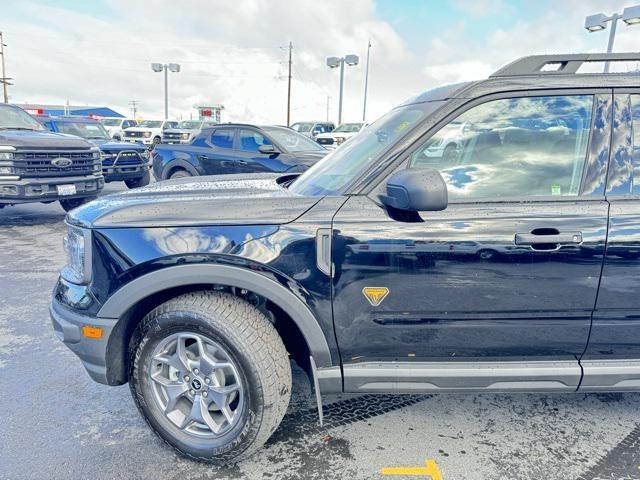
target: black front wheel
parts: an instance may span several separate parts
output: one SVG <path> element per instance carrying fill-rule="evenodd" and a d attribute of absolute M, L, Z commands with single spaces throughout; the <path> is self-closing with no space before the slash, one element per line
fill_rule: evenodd
<path fill-rule="evenodd" d="M 169 179 L 173 179 L 184 178 L 192 176 L 188 171 L 181 169 L 173 171 L 169 177 Z"/>
<path fill-rule="evenodd" d="M 184 455 L 193 459 L 220 464 L 234 463 L 259 449 L 275 430 L 283 417 L 289 403 L 292 379 L 288 355 L 280 336 L 265 315 L 252 305 L 237 297 L 213 291 L 201 291 L 180 296 L 160 305 L 142 320 L 132 341 L 129 381 L 135 403 L 150 426 L 164 441 Z"/>
<path fill-rule="evenodd" d="M 126 186 L 130 189 L 142 187 L 148 185 L 150 182 L 150 174 L 149 170 L 145 170 L 144 174 L 140 177 L 132 179 L 125 180 Z"/>
<path fill-rule="evenodd" d="M 63 209 L 68 212 L 76 208 L 97 198 L 98 197 L 93 196 L 89 197 L 78 198 L 68 199 L 60 199 L 59 202 Z"/>

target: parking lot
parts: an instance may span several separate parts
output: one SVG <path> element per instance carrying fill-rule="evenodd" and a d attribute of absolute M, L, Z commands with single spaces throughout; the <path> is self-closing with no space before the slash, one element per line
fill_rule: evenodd
<path fill-rule="evenodd" d="M 157 478 L 161 471 L 164 478 L 312 479 L 317 478 L 404 478 L 383 475 L 383 468 L 424 467 L 427 460 L 433 460 L 443 479 L 503 479 L 518 478 L 579 479 L 640 478 L 637 449 L 640 445 L 639 394 L 568 395 L 520 394 L 416 396 L 334 396 L 325 398 L 325 427 L 319 427 L 309 382 L 300 369 L 294 368 L 294 395 L 287 416 L 265 448 L 247 461 L 226 470 L 190 461 L 177 455 L 153 435 L 136 410 L 127 386 L 111 388 L 92 382 L 75 356 L 55 338 L 48 316 L 47 308 L 53 283 L 64 260 L 62 245 L 64 213 L 57 203 L 25 205 L 0 210 L 0 290 L 0 400 L 4 413 L 0 422 L 0 478 Z M 108 184 L 103 195 L 124 188 L 121 183 Z M 425 467 L 422 474 L 410 478 L 429 478 Z M 385 473 L 405 473 L 409 470 L 389 470 Z"/>

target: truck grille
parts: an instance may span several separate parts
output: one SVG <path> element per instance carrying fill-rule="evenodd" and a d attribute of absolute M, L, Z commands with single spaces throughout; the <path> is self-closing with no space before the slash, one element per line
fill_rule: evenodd
<path fill-rule="evenodd" d="M 137 152 L 133 151 L 123 151 L 118 154 L 114 153 L 106 152 L 104 153 L 110 156 L 102 159 L 102 166 L 113 166 L 116 159 L 117 166 L 136 166 L 140 165 L 144 163 L 142 158 Z"/>
<path fill-rule="evenodd" d="M 94 173 L 94 165 L 99 164 L 100 160 L 94 157 L 92 151 L 86 150 L 84 151 L 31 151 L 23 152 L 19 151 L 14 154 L 13 164 L 17 175 L 24 177 L 49 177 L 72 176 L 82 176 Z M 63 168 L 59 167 L 51 162 L 58 158 L 63 158 L 71 160 L 71 164 Z"/>
<path fill-rule="evenodd" d="M 334 143 L 334 139 L 332 138 L 317 138 L 317 143 L 321 144 L 322 145 L 331 145 Z"/>
<path fill-rule="evenodd" d="M 124 132 L 124 136 L 130 138 L 142 138 L 144 134 L 144 132 L 138 131 L 131 131 L 125 130 Z"/>
<path fill-rule="evenodd" d="M 168 132 L 163 135 L 163 139 L 166 141 L 176 141 L 180 140 L 181 136 L 181 133 L 176 133 Z"/>

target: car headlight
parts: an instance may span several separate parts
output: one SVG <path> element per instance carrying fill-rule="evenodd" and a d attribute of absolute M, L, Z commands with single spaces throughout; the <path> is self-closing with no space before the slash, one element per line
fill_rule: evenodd
<path fill-rule="evenodd" d="M 147 138 L 151 137 L 152 133 L 150 132 L 144 132 L 144 137 Z"/>
<path fill-rule="evenodd" d="M 11 175 L 15 174 L 15 169 L 12 167 L 0 166 L 0 176 L 7 175 Z"/>
<path fill-rule="evenodd" d="M 96 147 L 94 150 L 93 148 L 91 149 L 92 153 L 92 158 L 96 159 L 101 157 L 101 153 L 99 149 Z"/>
<path fill-rule="evenodd" d="M 140 151 L 138 152 L 139 156 L 143 158 L 144 159 L 148 159 L 149 157 L 149 150 L 147 150 L 146 148 L 142 151 Z"/>
<path fill-rule="evenodd" d="M 7 145 L 0 145 L 0 160 L 11 160 L 15 157 L 14 156 L 13 152 L 16 150 L 15 147 Z"/>
<path fill-rule="evenodd" d="M 61 276 L 66 280 L 76 284 L 87 284 L 91 278 L 91 234 L 90 230 L 80 228 L 68 225 L 67 233 L 63 240 L 63 244 L 67 257 L 67 263 L 61 272 Z"/>
<path fill-rule="evenodd" d="M 182 133 L 181 135 L 181 139 L 184 140 L 188 140 L 190 138 L 190 134 L 188 133 Z"/>

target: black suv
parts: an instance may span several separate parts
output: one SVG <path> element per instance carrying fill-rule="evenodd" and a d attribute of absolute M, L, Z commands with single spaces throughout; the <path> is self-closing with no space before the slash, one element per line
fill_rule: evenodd
<path fill-rule="evenodd" d="M 96 197 L 104 185 L 99 149 L 87 141 L 77 137 L 47 131 L 40 123 L 19 107 L 0 103 L 0 208 L 9 205 L 33 202 L 50 203 L 58 200 L 66 212 Z"/>
<path fill-rule="evenodd" d="M 81 358 L 92 379 L 111 386 L 129 382 L 136 404 L 152 428 L 173 447 L 192 458 L 223 463 L 243 457 L 260 447 L 279 425 L 289 402 L 292 382 L 289 355 L 308 372 L 322 413 L 322 395 L 330 392 L 407 393 L 489 391 L 579 392 L 640 390 L 640 299 L 635 289 L 640 273 L 640 191 L 634 178 L 640 167 L 640 86 L 636 74 L 580 74 L 580 68 L 595 61 L 640 60 L 639 54 L 531 56 L 508 65 L 485 80 L 433 89 L 398 106 L 301 176 L 256 175 L 175 180 L 104 198 L 68 215 L 68 262 L 54 291 L 51 314 L 57 335 Z"/>
<path fill-rule="evenodd" d="M 302 172 L 329 153 L 326 149 L 307 137 L 285 127 L 273 126 L 259 126 L 244 124 L 223 124 L 210 128 L 205 128 L 198 133 L 189 144 L 157 144 L 151 154 L 154 175 L 157 180 L 172 179 L 200 175 L 239 174 L 270 172 Z"/>

